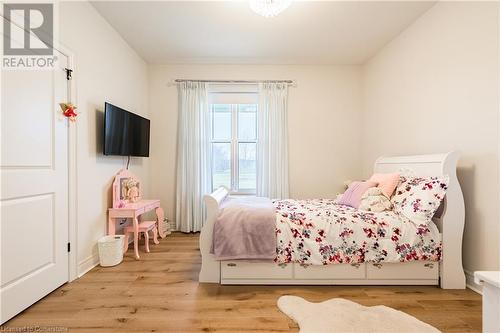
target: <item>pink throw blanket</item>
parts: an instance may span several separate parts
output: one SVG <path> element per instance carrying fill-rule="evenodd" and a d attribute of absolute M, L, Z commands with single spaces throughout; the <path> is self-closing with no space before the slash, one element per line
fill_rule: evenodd
<path fill-rule="evenodd" d="M 221 204 L 221 211 L 214 226 L 212 252 L 217 260 L 252 259 L 267 259 L 274 260 L 276 256 L 276 213 L 274 205 L 270 199 L 261 197 L 229 197 Z"/>

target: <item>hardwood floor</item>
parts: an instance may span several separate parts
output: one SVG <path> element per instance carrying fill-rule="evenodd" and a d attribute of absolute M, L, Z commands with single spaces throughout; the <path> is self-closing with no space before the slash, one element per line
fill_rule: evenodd
<path fill-rule="evenodd" d="M 279 332 L 298 331 L 297 325 L 278 310 L 276 303 L 279 296 L 289 294 L 300 296 L 308 300 L 317 302 L 336 297 L 342 297 L 368 306 L 381 304 L 401 310 L 426 322 L 445 332 L 481 332 L 481 296 L 469 290 L 443 290 L 437 287 L 402 287 L 316 286 L 222 286 L 214 284 L 198 284 L 197 279 L 201 260 L 198 248 L 198 235 L 187 235 L 178 233 L 161 240 L 159 245 L 152 245 L 150 254 L 141 252 L 141 261 L 133 260 L 133 251 L 129 250 L 123 263 L 115 267 L 107 268 L 97 267 L 75 282 L 64 285 L 4 325 L 3 329 L 29 325 L 66 327 L 71 332 L 195 332 L 204 331 L 241 332 L 246 331 Z"/>

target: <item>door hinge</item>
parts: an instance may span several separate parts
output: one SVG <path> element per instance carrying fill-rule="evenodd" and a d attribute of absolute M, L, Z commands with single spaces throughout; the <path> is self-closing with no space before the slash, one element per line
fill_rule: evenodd
<path fill-rule="evenodd" d="M 72 79 L 72 74 L 73 70 L 68 68 L 65 68 L 66 73 L 66 77 L 68 81 Z"/>
<path fill-rule="evenodd" d="M 67 252 L 70 252 L 71 248 L 71 246 L 69 242 L 67 244 Z"/>

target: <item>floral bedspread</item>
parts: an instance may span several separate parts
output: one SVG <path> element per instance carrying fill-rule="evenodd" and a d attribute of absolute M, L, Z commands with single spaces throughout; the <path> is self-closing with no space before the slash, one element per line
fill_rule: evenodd
<path fill-rule="evenodd" d="M 386 262 L 402 262 L 418 260 L 439 261 L 441 256 L 441 243 L 439 231 L 434 223 L 416 225 L 411 221 L 402 219 L 392 211 L 377 213 L 360 211 L 350 207 L 335 204 L 333 199 L 314 199 L 310 200 L 277 200 L 273 202 L 276 208 L 276 223 L 277 245 L 275 262 L 280 263 L 289 263 L 294 262 L 306 265 L 321 265 L 341 263 Z"/>

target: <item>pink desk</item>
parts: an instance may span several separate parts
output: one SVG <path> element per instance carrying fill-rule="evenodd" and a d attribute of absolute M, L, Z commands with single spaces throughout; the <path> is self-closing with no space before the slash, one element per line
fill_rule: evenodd
<path fill-rule="evenodd" d="M 141 201 L 126 204 L 125 207 L 119 208 L 108 208 L 108 235 L 115 235 L 115 219 L 131 218 L 133 222 L 134 232 L 134 250 L 136 259 L 140 259 L 138 248 L 138 224 L 140 215 L 150 211 L 155 210 L 158 220 L 158 232 L 161 238 L 166 237 L 166 231 L 163 230 L 163 219 L 164 213 L 160 206 L 160 200 L 141 200 Z M 124 252 L 128 248 L 128 244 L 124 244 Z"/>

